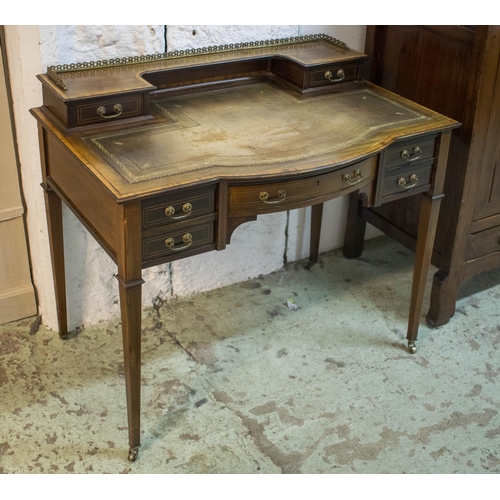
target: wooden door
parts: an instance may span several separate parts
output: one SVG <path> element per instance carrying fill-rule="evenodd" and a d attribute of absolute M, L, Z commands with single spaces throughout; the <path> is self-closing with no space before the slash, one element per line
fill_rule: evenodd
<path fill-rule="evenodd" d="M 478 176 L 479 192 L 483 195 L 477 197 L 474 213 L 474 220 L 477 220 L 500 214 L 500 26 L 490 26 L 490 35 L 484 56 L 487 61 L 484 74 L 482 75 L 483 83 L 481 93 L 479 97 L 480 103 L 489 114 L 485 123 L 486 130 L 482 134 L 478 134 L 472 139 L 478 142 L 478 148 L 482 153 L 481 164 Z"/>
<path fill-rule="evenodd" d="M 0 316 L 0 324 L 30 316 L 35 315 L 37 311 L 34 289 L 31 279 L 24 219 L 24 211 L 20 188 L 17 161 L 7 86 L 3 31 L 0 26 L 0 146 Z"/>
<path fill-rule="evenodd" d="M 433 263 L 440 268 L 442 256 L 449 255 L 453 247 L 451 243 L 462 207 L 464 180 L 468 167 L 470 137 L 473 126 L 475 98 L 470 99 L 468 93 L 475 84 L 477 73 L 480 69 L 480 58 L 475 53 L 476 41 L 485 38 L 487 26 L 475 28 L 468 26 L 379 26 L 368 28 L 366 52 L 373 57 L 371 80 L 385 88 L 461 122 L 462 126 L 453 132 L 441 211 L 434 247 Z M 419 202 L 413 197 L 386 204 L 373 211 L 413 238 L 409 243 L 416 237 L 418 224 Z M 475 193 L 471 202 L 475 203 Z"/>

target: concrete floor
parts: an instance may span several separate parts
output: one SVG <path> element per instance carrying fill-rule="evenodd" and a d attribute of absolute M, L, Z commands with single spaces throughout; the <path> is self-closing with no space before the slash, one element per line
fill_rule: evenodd
<path fill-rule="evenodd" d="M 436 330 L 428 329 L 422 316 L 417 355 L 407 354 L 405 336 L 413 255 L 387 238 L 368 241 L 363 257 L 349 262 L 338 250 L 321 256 L 321 262 L 308 271 L 300 261 L 280 272 L 191 298 L 172 301 L 143 312 L 143 396 L 142 448 L 137 462 L 129 464 L 120 323 L 114 322 L 86 328 L 65 342 L 43 327 L 30 336 L 33 318 L 0 326 L 0 472 L 7 473 L 396 473 L 500 473 L 500 307 L 500 269 L 471 279 L 463 287 L 455 316 L 449 324 Z M 294 299 L 298 310 L 287 308 L 287 299 Z"/>

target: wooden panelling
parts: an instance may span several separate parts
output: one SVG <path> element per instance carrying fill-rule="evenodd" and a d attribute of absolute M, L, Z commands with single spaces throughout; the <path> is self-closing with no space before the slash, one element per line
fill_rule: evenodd
<path fill-rule="evenodd" d="M 481 232 L 470 235 L 468 247 L 466 255 L 466 260 L 472 260 L 496 252 L 500 252 L 500 226 L 498 226 Z"/>
<path fill-rule="evenodd" d="M 37 309 L 28 262 L 28 257 L 23 219 L 21 216 L 7 221 L 0 222 L 0 324 L 36 314 Z"/>
<path fill-rule="evenodd" d="M 0 27 L 0 91 L 0 172 L 1 176 L 0 189 L 0 324 L 19 319 L 36 314 L 37 310 L 34 288 L 32 284 L 26 234 L 24 222 L 24 209 L 19 179 L 17 158 L 15 146 L 14 130 L 9 103 L 8 69 L 4 65 L 4 36 L 3 27 Z"/>

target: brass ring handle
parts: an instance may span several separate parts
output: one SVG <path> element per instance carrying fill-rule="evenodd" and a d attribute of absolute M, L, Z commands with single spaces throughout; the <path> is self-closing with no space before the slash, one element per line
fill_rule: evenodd
<path fill-rule="evenodd" d="M 106 115 L 106 107 L 104 106 L 99 106 L 97 109 L 97 114 L 101 117 L 105 119 L 110 119 L 115 118 L 121 115 L 123 111 L 122 105 L 118 103 L 114 105 L 113 110 L 116 113 L 112 115 Z"/>
<path fill-rule="evenodd" d="M 184 245 L 179 246 L 175 246 L 175 242 L 173 238 L 170 237 L 165 240 L 165 245 L 169 250 L 178 251 L 183 250 L 189 247 L 193 243 L 192 239 L 192 235 L 189 233 L 185 233 L 182 238 Z"/>
<path fill-rule="evenodd" d="M 192 211 L 192 207 L 191 203 L 184 203 L 182 207 L 182 211 L 185 213 L 174 217 L 175 212 L 175 208 L 172 206 L 168 206 L 164 211 L 165 215 L 171 219 L 172 220 L 178 220 L 183 219 L 191 215 Z"/>
<path fill-rule="evenodd" d="M 286 198 L 287 193 L 286 190 L 280 189 L 277 193 L 279 199 L 269 201 L 269 193 L 265 192 L 260 192 L 259 195 L 259 199 L 265 203 L 268 204 L 275 204 L 282 203 Z"/>
<path fill-rule="evenodd" d="M 331 82 L 337 82 L 342 81 L 345 77 L 345 73 L 343 69 L 339 69 L 336 73 L 337 78 L 335 80 L 331 71 L 326 71 L 324 75 L 325 79 L 329 80 Z"/>
<path fill-rule="evenodd" d="M 418 147 L 413 148 L 412 154 L 407 150 L 406 149 L 401 152 L 401 158 L 406 159 L 404 160 L 412 161 L 417 159 L 422 155 L 422 151 L 420 147 L 416 146 Z"/>
<path fill-rule="evenodd" d="M 411 184 L 407 184 L 406 180 L 403 178 L 398 179 L 397 182 L 399 186 L 405 188 L 403 189 L 408 189 L 415 186 L 418 182 L 418 178 L 416 174 L 412 174 L 409 179 L 410 183 Z"/>
<path fill-rule="evenodd" d="M 354 173 L 354 177 L 350 177 L 352 176 L 350 174 L 346 174 L 342 177 L 342 181 L 347 183 L 349 186 L 355 185 L 362 181 L 363 177 L 363 174 L 360 169 L 357 169 Z"/>

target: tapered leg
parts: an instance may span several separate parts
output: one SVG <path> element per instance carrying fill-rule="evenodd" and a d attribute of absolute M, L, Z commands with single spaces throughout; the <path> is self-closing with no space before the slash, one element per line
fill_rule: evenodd
<path fill-rule="evenodd" d="M 419 218 L 418 232 L 412 288 L 407 336 L 409 351 L 412 353 L 416 352 L 415 342 L 417 337 L 421 311 L 429 267 L 432 254 L 434 240 L 442 195 L 433 196 L 423 195 Z"/>
<path fill-rule="evenodd" d="M 318 262 L 319 251 L 319 247 L 321 231 L 321 225 L 322 221 L 323 209 L 324 204 L 320 203 L 311 207 L 311 222 L 310 243 L 310 247 L 309 268 L 313 265 Z"/>
<path fill-rule="evenodd" d="M 141 322 L 142 300 L 141 287 L 143 280 L 127 283 L 117 274 L 119 284 L 124 360 L 129 438 L 129 452 L 128 459 L 133 462 L 137 457 L 140 444 L 140 417 L 141 407 L 140 403 L 141 389 Z"/>
<path fill-rule="evenodd" d="M 48 186 L 42 185 L 45 191 L 45 200 L 49 239 L 50 244 L 56 304 L 59 332 L 59 336 L 64 339 L 68 337 L 67 305 L 66 300 L 65 266 L 64 259 L 63 225 L 62 212 L 62 205 L 61 200 L 57 194 Z"/>
<path fill-rule="evenodd" d="M 118 273 L 116 277 L 119 283 L 120 302 L 124 359 L 129 440 L 129 452 L 128 459 L 133 462 L 137 457 L 140 444 L 141 382 L 141 322 L 142 302 L 141 287 L 144 282 L 141 277 L 141 243 L 140 220 L 140 202 L 133 202 L 122 207 L 123 213 L 118 252 Z"/>
<path fill-rule="evenodd" d="M 357 193 L 350 193 L 348 200 L 348 210 L 346 224 L 346 228 L 343 249 L 343 253 L 346 258 L 356 258 L 362 255 L 366 226 L 366 221 L 358 215 L 363 201 L 358 197 Z"/>

